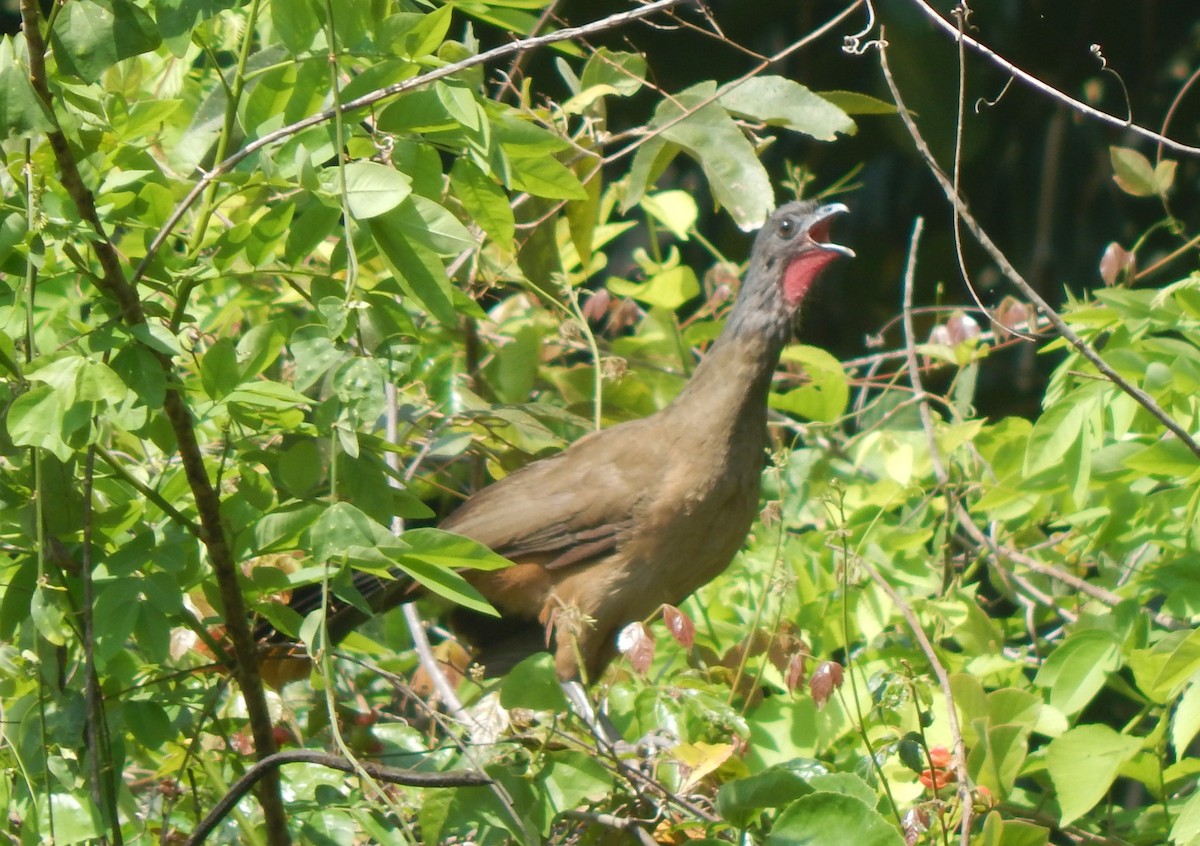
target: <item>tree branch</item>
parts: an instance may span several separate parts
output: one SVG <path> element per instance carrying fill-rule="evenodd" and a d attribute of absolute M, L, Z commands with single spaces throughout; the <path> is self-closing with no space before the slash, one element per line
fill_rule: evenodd
<path fill-rule="evenodd" d="M 970 48 L 1008 73 L 1015 79 L 1054 100 L 1061 102 L 1079 113 L 1120 129 L 1126 130 L 1176 152 L 1200 157 L 1200 147 L 1183 144 L 1154 131 L 1140 126 L 1125 118 L 1118 117 L 1088 105 L 1068 95 L 1020 68 L 980 42 L 960 32 L 959 27 L 944 18 L 925 0 L 911 0 L 914 6 L 939 28 Z"/>
<path fill-rule="evenodd" d="M 486 786 L 493 782 L 487 775 L 467 772 L 431 772 L 400 768 L 369 762 L 352 762 L 338 756 L 311 750 L 291 750 L 274 753 L 260 760 L 245 773 L 200 823 L 186 842 L 186 846 L 199 846 L 232 809 L 258 781 L 270 775 L 277 779 L 279 766 L 291 763 L 309 763 L 352 774 L 363 771 L 379 781 L 409 786 L 441 788 L 467 786 Z"/>
<path fill-rule="evenodd" d="M 264 757 L 277 751 L 260 675 L 256 650 L 239 581 L 239 575 L 221 523 L 219 497 L 209 479 L 180 380 L 170 355 L 151 349 L 167 380 L 164 409 L 175 436 L 179 456 L 197 507 L 204 541 L 219 588 L 227 630 L 233 643 L 235 659 L 234 672 L 245 700 L 257 754 Z M 65 133 L 57 126 L 47 134 L 63 187 L 72 199 L 82 221 L 94 232 L 89 240 L 103 271 L 94 281 L 99 290 L 118 304 L 124 324 L 133 327 L 147 325 L 146 317 L 134 282 L 127 280 L 120 256 L 108 237 L 95 206 L 93 192 L 85 185 Z M 53 116 L 54 98 L 48 84 L 44 59 L 46 47 L 40 31 L 40 15 L 36 0 L 21 0 L 22 25 L 29 54 L 30 82 Z M 290 841 L 277 775 L 271 774 L 259 792 L 268 841 L 273 846 L 282 846 Z"/>
<path fill-rule="evenodd" d="M 899 113 L 919 153 L 958 215 L 1004 276 L 1023 293 L 1051 323 L 1059 335 L 1063 337 L 1102 374 L 1121 390 L 1130 396 L 1174 434 L 1199 458 L 1200 444 L 1147 393 L 1118 374 L 1103 358 L 1075 333 L 1062 318 L 1016 270 L 971 213 L 964 199 L 956 192 L 952 181 L 940 167 L 923 138 L 903 100 L 892 75 L 886 56 L 886 41 L 877 41 L 881 69 Z"/>

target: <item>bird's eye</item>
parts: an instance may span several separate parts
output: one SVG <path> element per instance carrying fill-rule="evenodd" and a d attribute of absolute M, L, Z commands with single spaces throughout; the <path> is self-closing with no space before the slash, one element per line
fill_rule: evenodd
<path fill-rule="evenodd" d="M 789 239 L 796 233 L 796 226 L 794 222 L 791 218 L 783 218 L 778 225 L 778 231 L 780 236 L 785 239 Z"/>

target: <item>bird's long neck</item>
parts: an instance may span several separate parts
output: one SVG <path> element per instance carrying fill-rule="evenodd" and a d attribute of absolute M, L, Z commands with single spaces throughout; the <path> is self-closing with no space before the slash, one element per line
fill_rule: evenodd
<path fill-rule="evenodd" d="M 782 350 L 791 333 L 791 315 L 781 310 L 771 286 L 752 284 L 751 273 L 750 273 L 721 335 L 699 364 L 690 380 L 673 404 L 677 412 L 721 431 L 725 437 L 749 450 L 761 451 L 766 438 L 767 395 Z M 724 425 L 712 425 L 715 419 L 723 421 Z"/>

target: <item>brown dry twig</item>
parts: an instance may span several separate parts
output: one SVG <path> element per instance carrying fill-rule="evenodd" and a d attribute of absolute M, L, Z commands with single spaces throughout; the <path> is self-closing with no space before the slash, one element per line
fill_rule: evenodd
<path fill-rule="evenodd" d="M 944 18 L 925 0 L 911 0 L 914 6 L 940 29 L 966 45 L 1020 82 L 1084 115 L 1120 129 L 1128 131 L 1179 153 L 1200 157 L 1200 147 L 1184 144 L 1141 126 L 1088 105 L 1068 95 L 1020 68 L 977 40 L 960 32 L 959 27 Z"/>
<path fill-rule="evenodd" d="M 349 761 L 341 757 L 312 750 L 289 750 L 275 753 L 259 761 L 231 786 L 228 792 L 198 825 L 186 842 L 186 846 L 197 846 L 207 838 L 221 821 L 258 781 L 269 773 L 273 774 L 283 765 L 293 763 L 310 763 L 351 774 L 363 771 L 378 781 L 409 786 L 439 788 L 469 786 L 487 786 L 493 781 L 485 775 L 465 772 L 430 772 L 399 768 L 371 762 Z"/>
<path fill-rule="evenodd" d="M 959 722 L 948 673 L 938 658 L 917 617 L 896 590 L 864 559 L 859 563 L 889 596 L 900 610 L 931 665 L 946 700 L 947 719 L 954 745 L 954 765 L 957 776 L 957 789 L 962 809 L 961 842 L 963 846 L 969 843 L 973 805 L 966 759 L 966 747 Z M 906 359 L 921 421 L 928 440 L 930 457 L 940 488 L 947 488 L 950 480 L 937 443 L 932 413 L 920 374 L 915 346 L 912 317 L 912 301 L 917 251 L 924 223 L 919 217 L 913 226 L 903 284 L 903 305 Z"/>
<path fill-rule="evenodd" d="M 878 52 L 882 72 L 900 116 L 929 170 L 969 230 L 1005 277 L 1047 318 L 1058 334 L 1068 341 L 1076 351 L 1094 365 L 1101 374 L 1137 402 L 1159 421 L 1196 455 L 1200 458 L 1200 443 L 1159 405 L 1155 399 L 1120 375 L 1089 345 L 1079 336 L 1013 266 L 972 214 L 963 198 L 956 192 L 953 182 L 937 162 L 920 132 L 897 87 L 886 57 L 886 43 L 880 41 Z"/>

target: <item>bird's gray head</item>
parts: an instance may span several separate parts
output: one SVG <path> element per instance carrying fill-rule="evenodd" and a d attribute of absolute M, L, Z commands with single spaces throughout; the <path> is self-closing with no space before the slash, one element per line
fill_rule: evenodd
<path fill-rule="evenodd" d="M 839 256 L 854 256 L 853 250 L 828 241 L 831 222 L 837 216 L 849 210 L 841 203 L 818 205 L 812 202 L 792 201 L 776 209 L 756 236 L 742 290 L 728 325 L 734 331 L 752 331 L 778 336 L 785 342 L 790 332 L 793 318 L 806 294 L 822 271 Z"/>

